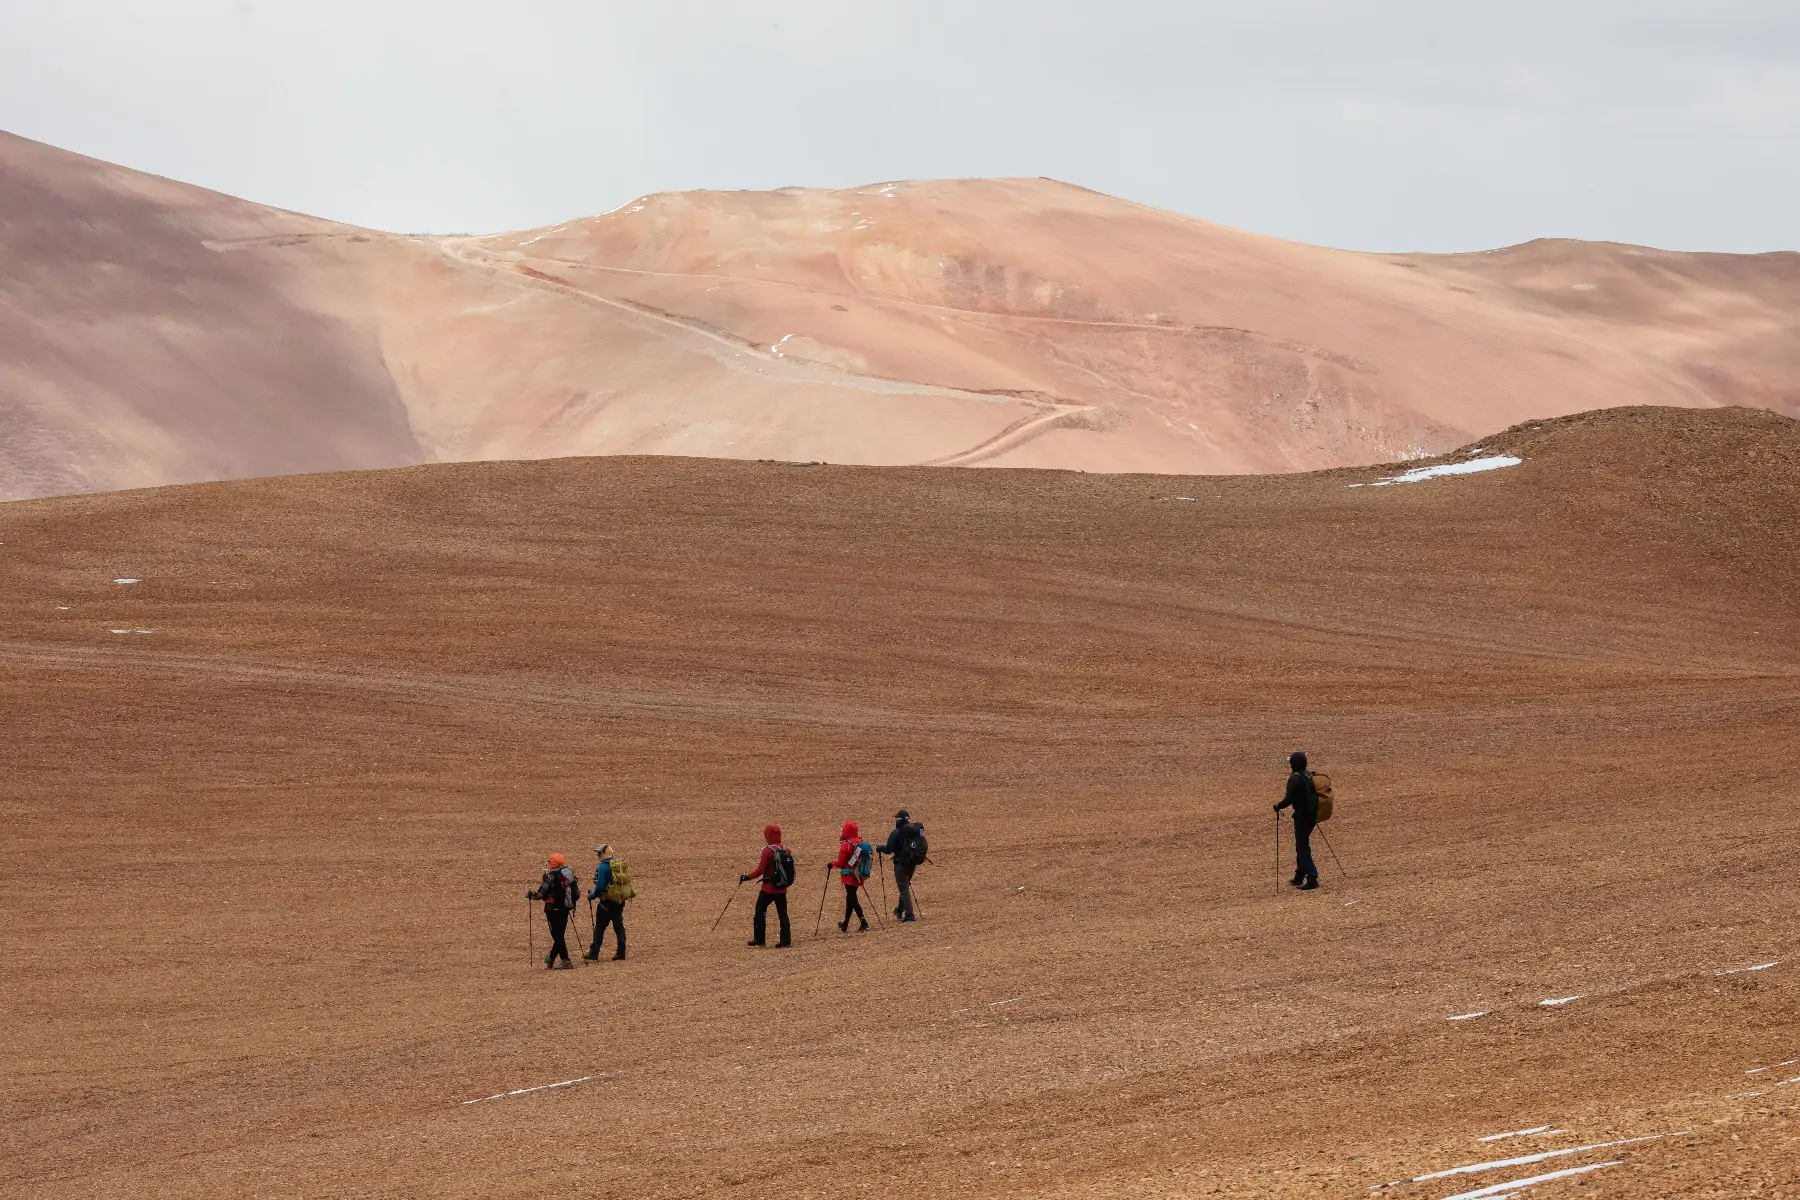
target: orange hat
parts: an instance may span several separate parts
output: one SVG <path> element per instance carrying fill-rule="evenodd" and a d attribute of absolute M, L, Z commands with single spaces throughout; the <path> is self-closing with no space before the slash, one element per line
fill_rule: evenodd
<path fill-rule="evenodd" d="M 553 868 L 558 868 L 563 866 L 566 860 L 561 853 L 552 853 L 549 857 L 549 865 Z"/>

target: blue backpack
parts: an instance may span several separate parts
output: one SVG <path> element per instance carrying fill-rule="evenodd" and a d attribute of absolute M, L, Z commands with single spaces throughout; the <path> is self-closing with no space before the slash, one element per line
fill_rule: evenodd
<path fill-rule="evenodd" d="M 874 854 L 872 845 L 867 841 L 860 841 L 855 846 L 850 861 L 850 871 L 860 880 L 871 878 Z"/>

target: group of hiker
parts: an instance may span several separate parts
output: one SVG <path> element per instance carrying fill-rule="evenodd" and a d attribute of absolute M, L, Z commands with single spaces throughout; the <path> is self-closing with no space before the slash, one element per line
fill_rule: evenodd
<path fill-rule="evenodd" d="M 897 921 L 912 922 L 917 916 L 911 888 L 915 871 L 928 860 L 929 847 L 923 826 L 904 808 L 895 813 L 893 828 L 879 847 L 862 838 L 856 820 L 842 822 L 836 855 L 825 865 L 827 890 L 834 872 L 842 886 L 844 902 L 839 931 L 847 933 L 854 918 L 859 933 L 871 928 L 860 897 L 882 858 L 892 858 L 898 901 L 892 912 Z M 1279 824 L 1281 812 L 1291 809 L 1295 865 L 1290 885 L 1304 891 L 1319 888 L 1319 873 L 1311 851 L 1311 837 L 1320 822 L 1332 816 L 1332 783 L 1326 775 L 1309 770 L 1307 754 L 1299 749 L 1289 756 L 1290 771 L 1282 800 L 1274 805 L 1277 821 L 1277 865 L 1281 864 Z M 767 946 L 768 909 L 774 908 L 778 925 L 777 949 L 793 945 L 786 893 L 797 883 L 795 856 L 785 844 L 781 825 L 771 823 L 763 829 L 764 842 L 754 869 L 739 876 L 738 886 L 757 879 L 759 891 L 753 914 L 749 947 Z M 593 909 L 592 937 L 583 959 L 598 961 L 608 929 L 615 933 L 614 961 L 626 959 L 625 905 L 636 895 L 627 865 L 606 842 L 594 847 L 598 859 L 586 898 Z M 542 903 L 552 942 L 545 966 L 554 970 L 574 967 L 565 940 L 568 922 L 582 895 L 574 872 L 560 853 L 551 855 L 539 886 L 526 897 Z M 718 920 L 729 910 L 734 890 Z"/>
<path fill-rule="evenodd" d="M 844 891 L 844 915 L 837 927 L 846 933 L 854 917 L 860 933 L 870 928 L 859 895 L 877 868 L 880 857 L 892 858 L 898 899 L 893 915 L 901 923 L 917 920 L 911 885 L 917 868 L 928 860 L 929 846 L 922 823 L 913 820 L 908 810 L 900 809 L 887 839 L 879 847 L 862 838 L 856 820 L 846 820 L 841 827 L 837 854 L 826 866 L 826 888 L 835 872 Z M 761 947 L 767 944 L 767 911 L 773 906 L 778 920 L 778 949 L 793 944 L 786 895 L 796 882 L 796 863 L 777 823 L 763 829 L 764 842 L 754 870 L 739 876 L 739 887 L 755 878 L 760 884 L 748 946 Z M 626 958 L 625 906 L 635 895 L 628 868 L 606 842 L 594 847 L 598 860 L 587 900 L 594 906 L 591 944 L 582 957 L 589 962 L 598 960 L 608 927 L 616 931 L 614 961 Z M 566 944 L 567 924 L 581 897 L 581 889 L 563 854 L 552 854 L 539 886 L 526 894 L 527 901 L 540 901 L 553 943 L 543 963 L 548 969 L 571 969 L 574 965 Z"/>

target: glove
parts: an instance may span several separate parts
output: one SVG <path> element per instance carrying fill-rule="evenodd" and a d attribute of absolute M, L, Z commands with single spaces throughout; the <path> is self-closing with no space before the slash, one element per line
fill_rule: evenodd
<path fill-rule="evenodd" d="M 529 900 L 536 898 L 535 893 L 531 892 L 527 892 L 524 897 Z"/>
<path fill-rule="evenodd" d="M 1273 806 L 1273 810 L 1278 814 L 1281 810 L 1281 804 L 1277 804 Z"/>
<path fill-rule="evenodd" d="M 741 884 L 748 881 L 750 877 L 747 875 L 740 875 L 739 883 Z"/>

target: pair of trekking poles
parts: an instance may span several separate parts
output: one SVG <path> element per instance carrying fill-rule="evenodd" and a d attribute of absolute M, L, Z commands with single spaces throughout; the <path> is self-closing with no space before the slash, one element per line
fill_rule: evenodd
<path fill-rule="evenodd" d="M 740 880 L 729 895 L 727 900 L 712 928 L 715 933 L 745 881 Z M 828 871 L 822 891 L 820 906 L 815 922 L 815 937 L 818 933 L 822 922 L 823 907 L 829 891 L 830 875 Z M 883 897 L 882 907 L 885 911 L 887 903 L 887 892 L 885 878 L 885 862 L 878 854 L 876 860 Z M 877 911 L 878 924 L 884 924 L 884 913 Z M 914 908 L 916 913 L 916 898 Z"/>
<path fill-rule="evenodd" d="M 1283 817 L 1278 811 L 1275 815 L 1275 854 L 1276 868 L 1274 888 L 1278 896 L 1281 890 L 1282 860 L 1280 848 L 1280 831 Z M 1349 882 L 1347 873 L 1344 869 L 1321 824 L 1315 824 L 1314 829 L 1323 838 L 1332 857 L 1346 883 Z"/>

